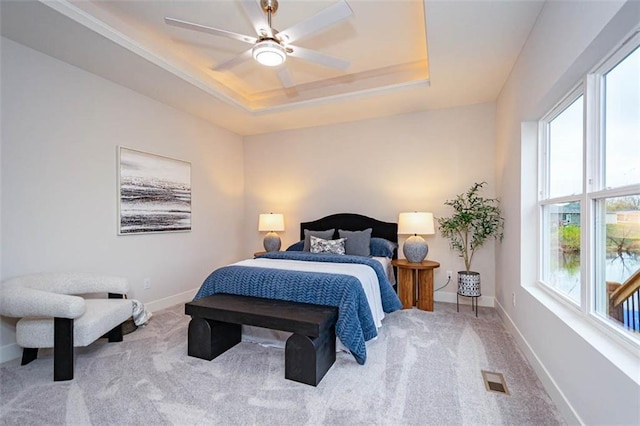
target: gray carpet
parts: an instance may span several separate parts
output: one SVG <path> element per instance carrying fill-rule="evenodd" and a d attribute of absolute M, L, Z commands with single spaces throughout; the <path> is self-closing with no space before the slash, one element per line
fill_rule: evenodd
<path fill-rule="evenodd" d="M 369 424 L 391 425 L 412 424 L 545 425 L 564 424 L 558 411 L 493 309 L 481 308 L 477 319 L 466 305 L 458 314 L 455 305 L 436 303 L 434 313 L 406 309 L 386 316 L 378 340 L 368 344 L 368 359 L 364 366 L 359 366 L 349 354 L 338 353 L 336 362 L 316 388 L 284 379 L 284 350 L 243 342 L 211 362 L 186 356 L 186 340 L 188 317 L 184 315 L 182 305 L 155 313 L 149 325 L 125 336 L 122 343 L 108 343 L 104 338 L 86 348 L 76 349 L 75 380 L 67 382 L 52 382 L 53 360 L 49 350 L 28 366 L 19 366 L 19 359 L 0 365 L 0 424 L 95 424 L 174 424 L 178 425 L 237 424 L 299 425 L 306 424 Z M 489 392 L 485 389 L 481 369 L 504 374 L 510 395 Z"/>

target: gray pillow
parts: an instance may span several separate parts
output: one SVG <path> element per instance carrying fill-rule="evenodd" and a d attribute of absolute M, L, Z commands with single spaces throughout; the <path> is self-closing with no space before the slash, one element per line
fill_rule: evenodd
<path fill-rule="evenodd" d="M 333 239 L 335 229 L 331 229 L 323 231 L 319 231 L 307 230 L 305 228 L 304 233 L 305 236 L 304 241 L 303 251 L 310 252 L 310 236 L 313 235 L 313 236 L 327 240 Z"/>
<path fill-rule="evenodd" d="M 372 227 L 362 231 L 353 231 L 339 230 L 339 238 L 346 238 L 346 245 L 345 247 L 347 255 L 351 255 L 368 257 L 370 254 L 370 244 L 372 231 Z"/>

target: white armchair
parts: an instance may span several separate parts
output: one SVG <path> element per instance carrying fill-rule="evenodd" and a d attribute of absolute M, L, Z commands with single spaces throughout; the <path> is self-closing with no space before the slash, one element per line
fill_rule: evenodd
<path fill-rule="evenodd" d="M 4 282 L 0 291 L 0 315 L 21 318 L 16 325 L 16 343 L 23 348 L 22 365 L 28 364 L 37 358 L 38 348 L 54 348 L 54 381 L 73 380 L 74 366 L 74 347 L 85 347 L 106 334 L 110 342 L 122 341 L 122 333 L 121 324 L 132 316 L 132 301 L 124 298 L 129 289 L 127 280 L 124 278 L 83 273 L 50 273 L 21 276 Z M 108 292 L 108 299 L 86 299 L 77 295 Z"/>

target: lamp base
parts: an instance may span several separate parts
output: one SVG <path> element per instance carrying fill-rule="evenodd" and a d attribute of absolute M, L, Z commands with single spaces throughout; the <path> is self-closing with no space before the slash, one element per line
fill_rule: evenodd
<path fill-rule="evenodd" d="M 415 235 L 408 238 L 405 242 L 403 246 L 403 252 L 405 257 L 409 262 L 414 263 L 420 263 L 425 259 L 428 252 L 428 246 L 425 241 L 421 236 Z"/>
<path fill-rule="evenodd" d="M 279 251 L 281 247 L 281 239 L 276 233 L 272 231 L 267 233 L 264 239 L 263 244 L 264 247 L 267 252 L 275 251 Z"/>

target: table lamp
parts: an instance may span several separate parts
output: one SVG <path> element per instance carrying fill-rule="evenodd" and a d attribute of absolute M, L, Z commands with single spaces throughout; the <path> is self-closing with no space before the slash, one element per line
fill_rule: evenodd
<path fill-rule="evenodd" d="M 276 251 L 280 250 L 281 246 L 281 240 L 275 231 L 284 231 L 284 221 L 283 214 L 268 213 L 268 214 L 259 214 L 259 232 L 267 232 L 263 242 L 264 247 L 267 252 Z"/>
<path fill-rule="evenodd" d="M 403 252 L 406 259 L 412 263 L 419 263 L 424 260 L 428 252 L 428 245 L 421 235 L 431 235 L 435 234 L 433 214 L 428 212 L 408 212 L 399 214 L 398 227 L 398 234 L 414 234 L 406 240 L 403 246 Z"/>

